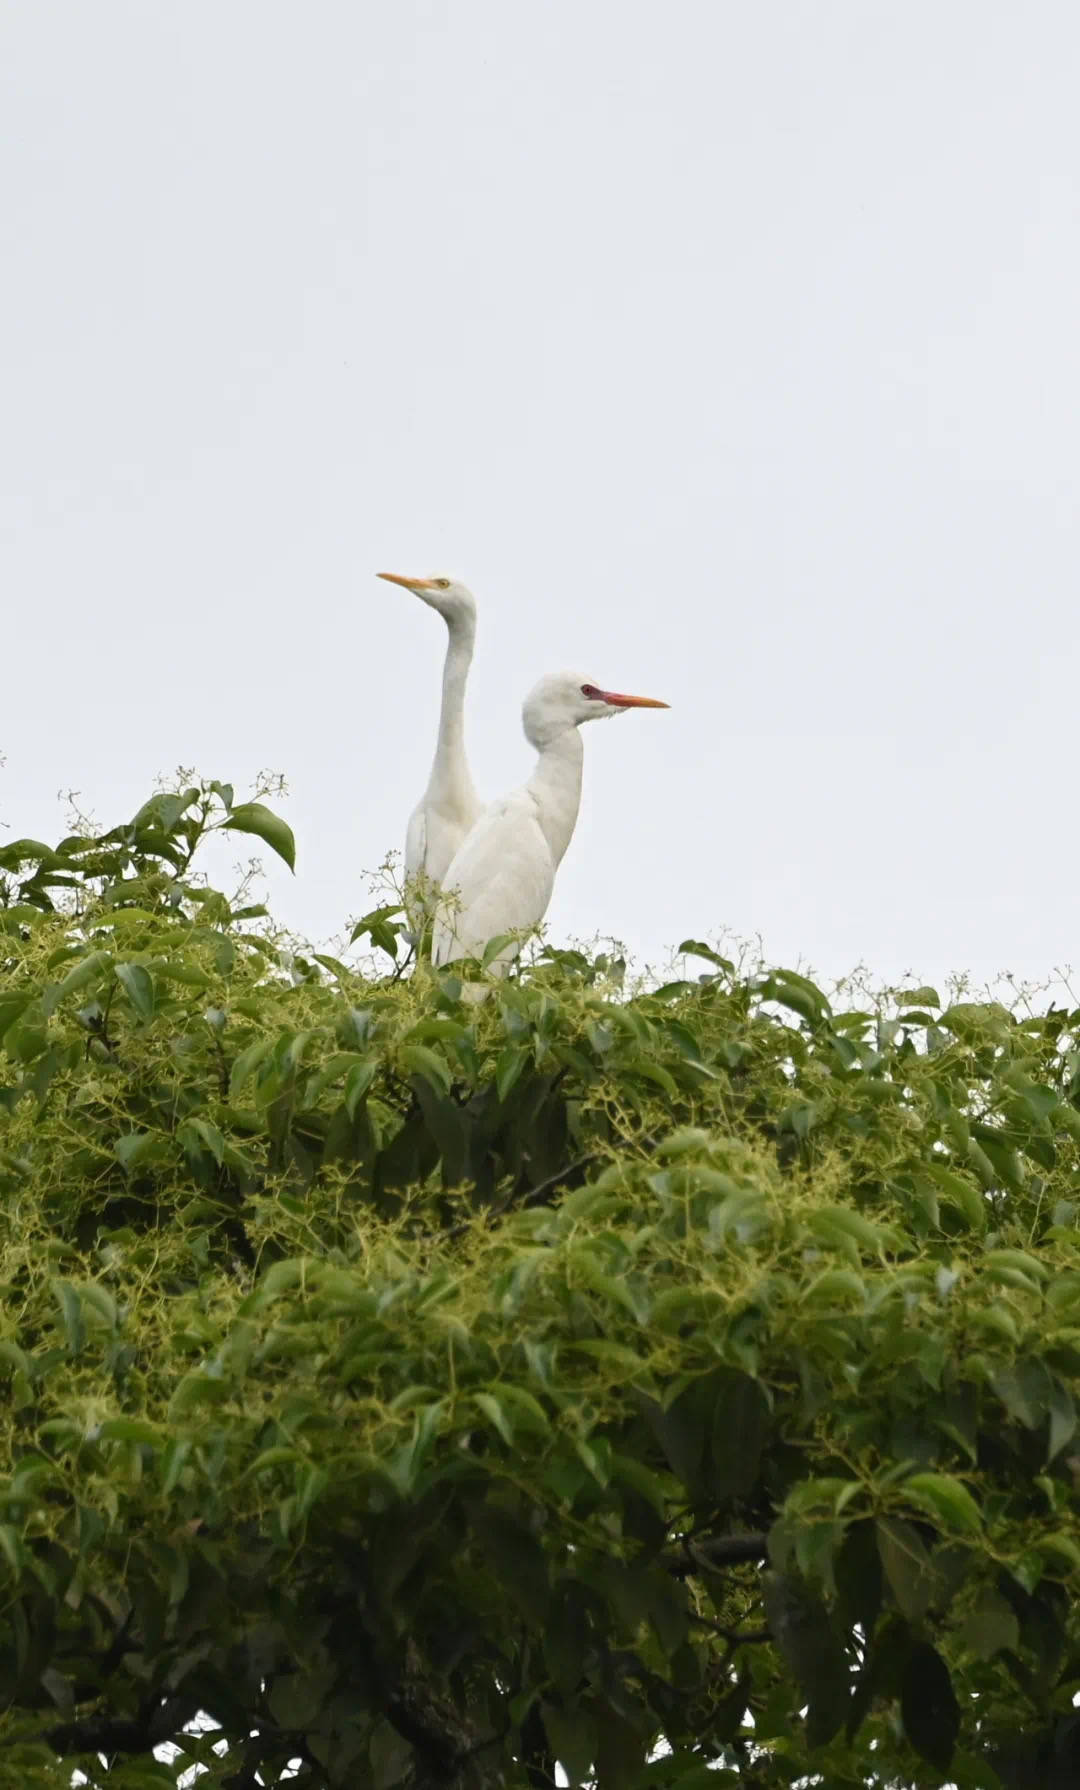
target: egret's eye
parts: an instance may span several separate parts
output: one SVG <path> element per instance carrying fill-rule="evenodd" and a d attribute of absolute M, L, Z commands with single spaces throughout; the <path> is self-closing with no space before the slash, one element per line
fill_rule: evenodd
<path fill-rule="evenodd" d="M 451 583 L 450 579 L 441 576 L 434 581 L 437 586 L 442 589 L 449 589 Z"/>
<path fill-rule="evenodd" d="M 603 700 L 602 693 L 598 688 L 589 684 L 581 686 L 581 694 L 587 698 L 597 700 Z"/>

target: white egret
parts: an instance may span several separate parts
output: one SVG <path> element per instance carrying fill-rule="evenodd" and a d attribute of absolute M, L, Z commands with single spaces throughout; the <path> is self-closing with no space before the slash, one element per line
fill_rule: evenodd
<path fill-rule="evenodd" d="M 436 965 L 482 954 L 488 942 L 503 933 L 530 931 L 540 923 L 550 902 L 556 872 L 572 837 L 580 806 L 583 748 L 578 726 L 587 721 L 612 716 L 633 708 L 668 708 L 665 702 L 607 691 L 580 675 L 564 672 L 543 677 L 526 698 L 522 716 L 525 735 L 540 755 L 531 778 L 520 788 L 490 805 L 475 823 L 446 870 L 433 933 L 432 956 Z M 514 941 L 498 953 L 491 968 L 504 975 L 520 946 Z"/>
<path fill-rule="evenodd" d="M 421 913 L 429 909 L 454 855 L 484 807 L 472 784 L 464 744 L 464 694 L 475 643 L 476 605 L 470 590 L 447 577 L 415 578 L 380 572 L 378 576 L 413 592 L 443 617 L 449 633 L 442 682 L 442 697 L 436 746 L 427 788 L 408 821 L 404 865 L 406 889 L 415 892 Z"/>

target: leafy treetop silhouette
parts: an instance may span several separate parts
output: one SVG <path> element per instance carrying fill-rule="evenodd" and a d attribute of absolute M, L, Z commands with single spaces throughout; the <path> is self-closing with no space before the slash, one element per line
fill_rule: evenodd
<path fill-rule="evenodd" d="M 552 1785 L 556 1771 L 607 1790 L 954 1785 L 1059 1790 L 1080 1775 L 1076 1375 L 1080 1360 L 1080 1012 L 1021 1013 L 920 988 L 845 1012 L 794 971 L 744 974 L 702 942 L 684 942 L 685 978 L 629 992 L 616 958 L 550 950 L 479 1005 L 462 1002 L 462 977 L 421 963 L 403 979 L 396 912 L 378 909 L 355 929 L 388 964 L 385 977 L 284 948 L 263 910 L 205 886 L 192 864 L 215 827 L 253 834 L 293 863 L 292 834 L 268 808 L 215 781 L 152 797 L 128 826 L 0 848 L 0 1657 L 0 1787 L 179 1785 L 400 1786 Z"/>

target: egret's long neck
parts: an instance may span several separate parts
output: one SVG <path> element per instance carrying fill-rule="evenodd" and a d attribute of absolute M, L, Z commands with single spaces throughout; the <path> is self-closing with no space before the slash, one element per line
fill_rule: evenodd
<path fill-rule="evenodd" d="M 436 801 L 456 801 L 463 795 L 472 796 L 473 788 L 465 754 L 464 731 L 464 701 L 467 678 L 473 655 L 475 638 L 475 620 L 457 617 L 447 622 L 449 638 L 442 679 L 442 696 L 437 743 L 428 790 L 429 795 Z"/>
<path fill-rule="evenodd" d="M 561 861 L 572 837 L 580 806 L 583 757 L 583 746 L 578 727 L 572 726 L 558 734 L 540 749 L 538 761 L 527 787 L 536 802 L 540 824 L 549 845 L 556 867 Z"/>

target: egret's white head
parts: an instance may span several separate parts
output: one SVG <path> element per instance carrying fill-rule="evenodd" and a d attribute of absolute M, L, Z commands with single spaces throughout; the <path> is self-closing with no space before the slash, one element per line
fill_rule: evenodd
<path fill-rule="evenodd" d="M 571 672 L 547 674 L 540 680 L 525 699 L 522 718 L 526 737 L 537 749 L 541 749 L 558 735 L 589 720 L 609 717 L 633 708 L 668 708 L 668 704 L 659 700 L 605 690 L 583 675 Z"/>
<path fill-rule="evenodd" d="M 437 611 L 449 622 L 454 620 L 475 619 L 476 607 L 472 594 L 464 585 L 444 575 L 417 578 L 382 572 L 377 577 L 399 585 L 415 594 Z"/>

